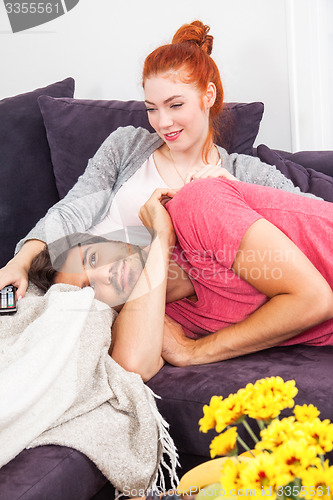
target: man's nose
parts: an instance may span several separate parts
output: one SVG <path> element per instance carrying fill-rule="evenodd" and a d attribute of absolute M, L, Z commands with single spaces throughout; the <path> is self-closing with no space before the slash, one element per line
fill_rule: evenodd
<path fill-rule="evenodd" d="M 95 283 L 108 285 L 110 282 L 110 278 L 112 270 L 111 265 L 112 264 L 106 264 L 108 265 L 101 266 L 94 269 L 87 270 L 87 274 L 90 284 Z"/>

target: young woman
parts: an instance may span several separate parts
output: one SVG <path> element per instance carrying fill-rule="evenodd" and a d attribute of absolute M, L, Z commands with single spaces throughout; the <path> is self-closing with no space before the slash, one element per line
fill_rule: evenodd
<path fill-rule="evenodd" d="M 333 203 L 309 199 L 275 189 L 223 179 L 204 179 L 188 184 L 176 194 L 162 189 L 156 190 L 140 211 L 140 216 L 145 225 L 153 229 L 156 235 L 147 258 L 141 258 L 140 251 L 123 243 L 86 242 L 70 251 L 51 282 L 64 282 L 82 286 L 92 284 L 97 298 L 121 311 L 112 329 L 112 357 L 128 370 L 138 372 L 146 380 L 155 374 L 166 360 L 175 365 L 185 365 L 209 363 L 234 357 L 278 345 L 305 343 L 311 345 L 333 345 L 333 250 L 330 242 L 333 235 Z M 170 246 L 174 241 L 174 227 L 178 238 L 170 261 Z M 163 204 L 169 195 L 174 197 L 164 208 Z M 164 299 L 165 293 L 167 302 L 164 320 Z M 159 270 L 164 268 L 166 272 L 164 277 Z M 145 272 L 141 273 L 145 261 Z M 123 308 L 119 307 L 127 299 Z"/>
<path fill-rule="evenodd" d="M 47 214 L 17 246 L 16 255 L 0 272 L 0 288 L 11 283 L 17 287 L 17 297 L 24 296 L 28 282 L 28 273 L 32 260 L 46 244 L 66 234 L 90 231 L 94 234 L 105 234 L 125 226 L 139 225 L 138 210 L 157 187 L 179 188 L 194 178 L 231 175 L 242 181 L 267 185 L 293 192 L 301 192 L 274 167 L 262 163 L 256 158 L 236 154 L 228 155 L 226 151 L 214 144 L 217 121 L 223 105 L 223 90 L 218 69 L 211 56 L 213 37 L 208 34 L 210 28 L 199 21 L 182 26 L 176 33 L 171 44 L 159 47 L 147 57 L 143 70 L 143 84 L 149 121 L 157 132 L 152 134 L 141 128 L 135 129 L 131 127 L 120 128 L 109 136 L 88 164 L 86 171 L 66 197 L 49 210 Z"/>

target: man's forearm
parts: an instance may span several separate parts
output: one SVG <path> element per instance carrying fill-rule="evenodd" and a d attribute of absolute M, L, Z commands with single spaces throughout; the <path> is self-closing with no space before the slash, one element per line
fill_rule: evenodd
<path fill-rule="evenodd" d="M 314 307 L 312 301 L 307 302 L 296 296 L 291 296 L 287 294 L 282 294 L 274 297 L 247 318 L 239 323 L 225 328 L 194 342 L 191 347 L 191 357 L 188 364 L 198 364 L 209 363 L 232 358 L 276 346 L 298 334 L 328 319 L 333 316 L 332 304 L 325 304 L 321 307 Z"/>
<path fill-rule="evenodd" d="M 144 380 L 148 380 L 162 367 L 164 362 L 161 357 L 164 322 L 167 273 L 170 256 L 170 250 L 168 238 L 154 238 L 149 252 L 145 267 L 131 295 L 121 311 L 112 329 L 113 342 L 111 348 L 111 354 L 114 359 L 127 370 L 139 373 Z"/>

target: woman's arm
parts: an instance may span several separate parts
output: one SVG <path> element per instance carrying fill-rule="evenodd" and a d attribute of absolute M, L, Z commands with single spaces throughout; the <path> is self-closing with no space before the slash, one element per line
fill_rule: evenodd
<path fill-rule="evenodd" d="M 78 232 L 84 233 L 105 216 L 114 196 L 114 186 L 120 172 L 126 170 L 127 176 L 134 172 L 143 162 L 148 154 L 155 149 L 161 140 L 142 128 L 127 127 L 118 129 L 107 138 L 93 157 L 88 163 L 86 170 L 64 199 L 55 204 L 27 235 L 16 245 L 16 255 L 5 268 L 0 269 L 0 282 L 2 286 L 12 283 L 18 287 L 18 295 L 24 296 L 28 283 L 28 273 L 32 260 L 45 244 L 56 240 L 67 234 Z"/>
<path fill-rule="evenodd" d="M 110 148 L 110 136 L 99 149 L 93 159 L 89 160 L 88 165 L 84 173 L 64 199 L 60 201 L 50 208 L 47 213 L 23 239 L 17 244 L 14 257 L 5 267 L 0 270 L 0 285 L 4 286 L 11 283 L 18 287 L 17 296 L 24 296 L 28 285 L 28 273 L 33 258 L 41 251 L 45 244 L 53 241 L 67 234 L 78 232 L 84 232 L 93 225 L 98 213 L 103 211 L 108 203 L 117 174 L 117 169 L 112 159 L 112 148 Z"/>
<path fill-rule="evenodd" d="M 129 298 L 119 314 L 112 328 L 112 341 L 110 353 L 115 360 L 128 371 L 132 371 L 140 374 L 145 382 L 157 373 L 164 363 L 161 356 L 163 337 L 166 291 L 167 279 L 169 262 L 175 242 L 175 236 L 170 217 L 162 204 L 175 194 L 174 190 L 160 189 L 155 191 L 153 195 L 141 209 L 140 218 L 146 227 L 154 231 L 154 236 L 144 270 L 139 279 Z"/>
<path fill-rule="evenodd" d="M 20 252 L 9 261 L 0 271 L 0 289 L 10 284 L 14 285 L 17 289 L 16 295 L 17 299 L 24 296 L 25 293 L 28 286 L 28 273 L 33 259 L 42 251 L 45 246 L 45 243 L 39 240 L 29 240 L 22 248 Z"/>
<path fill-rule="evenodd" d="M 121 128 L 109 135 L 95 154 L 93 158 L 89 160 L 85 171 L 65 197 L 49 209 L 47 213 L 23 239 L 17 244 L 16 253 L 20 250 L 25 242 L 30 239 L 37 239 L 49 243 L 67 234 L 78 232 L 82 233 L 89 229 L 98 221 L 106 215 L 107 210 L 111 203 L 113 194 L 113 188 L 124 162 L 121 142 L 126 143 L 126 136 Z"/>
<path fill-rule="evenodd" d="M 288 339 L 304 331 L 333 317 L 333 292 L 328 283 L 302 252 L 276 227 L 264 219 L 259 219 L 250 226 L 244 236 L 232 267 L 235 273 L 268 297 L 268 301 L 247 318 L 239 323 L 220 330 L 199 340 L 192 340 L 184 337 L 178 326 L 169 321 L 166 324 L 166 335 L 163 350 L 163 358 L 172 364 L 184 365 L 208 363 L 231 358 L 275 346 Z M 278 252 L 279 259 L 274 259 L 274 252 Z M 268 242 L 271 251 L 267 252 Z M 254 261 L 253 254 L 258 257 Z M 257 279 L 250 278 L 255 275 Z"/>

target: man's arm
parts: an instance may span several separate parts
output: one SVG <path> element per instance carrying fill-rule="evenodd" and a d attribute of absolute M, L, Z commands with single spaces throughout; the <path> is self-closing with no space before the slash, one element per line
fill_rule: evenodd
<path fill-rule="evenodd" d="M 167 279 L 169 262 L 175 242 L 175 236 L 170 217 L 162 205 L 163 199 L 168 200 L 175 192 L 167 189 L 156 190 L 140 212 L 140 218 L 147 227 L 154 230 L 155 236 L 152 242 L 144 270 L 128 300 L 119 314 L 112 328 L 112 342 L 110 353 L 114 360 L 126 369 L 140 374 L 145 382 L 157 373 L 164 363 L 161 353 L 162 349 Z"/>
<path fill-rule="evenodd" d="M 333 317 L 333 292 L 328 283 L 302 252 L 276 227 L 263 218 L 253 223 L 245 234 L 232 267 L 235 273 L 268 297 L 268 301 L 247 318 L 241 322 L 218 331 L 198 340 L 187 339 L 173 322 L 166 323 L 163 356 L 165 360 L 173 364 L 180 365 L 203 364 L 231 358 L 275 346 L 304 331 Z M 279 252 L 279 262 L 274 261 L 274 250 Z M 271 252 L 265 251 L 269 240 Z M 253 255 L 262 257 L 254 260 Z M 255 275 L 258 279 L 251 279 Z"/>

